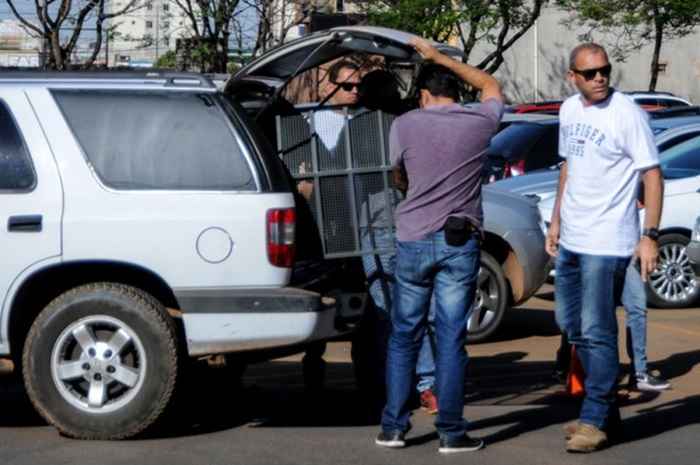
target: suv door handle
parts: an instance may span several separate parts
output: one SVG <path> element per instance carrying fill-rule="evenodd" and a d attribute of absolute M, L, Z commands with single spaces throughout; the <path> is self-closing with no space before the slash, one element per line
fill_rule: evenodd
<path fill-rule="evenodd" d="M 9 217 L 7 226 L 8 232 L 42 232 L 42 215 L 18 215 Z"/>

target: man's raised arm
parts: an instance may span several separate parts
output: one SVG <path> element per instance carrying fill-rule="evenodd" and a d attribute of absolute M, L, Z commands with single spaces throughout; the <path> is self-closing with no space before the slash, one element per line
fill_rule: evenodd
<path fill-rule="evenodd" d="M 499 82 L 491 75 L 477 68 L 453 59 L 446 55 L 440 52 L 431 44 L 427 40 L 420 38 L 414 38 L 410 43 L 423 58 L 449 69 L 467 84 L 472 87 L 481 92 L 480 101 L 484 101 L 492 98 L 503 101 L 504 99 Z"/>

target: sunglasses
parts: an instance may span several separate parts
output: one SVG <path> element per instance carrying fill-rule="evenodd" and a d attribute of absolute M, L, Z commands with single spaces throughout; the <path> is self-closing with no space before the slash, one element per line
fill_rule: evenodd
<path fill-rule="evenodd" d="M 360 83 L 345 82 L 339 83 L 334 82 L 333 84 L 334 84 L 338 86 L 343 90 L 347 92 L 351 92 L 352 90 L 356 88 L 359 90 Z"/>
<path fill-rule="evenodd" d="M 599 72 L 603 78 L 609 78 L 611 73 L 612 67 L 609 63 L 608 65 L 599 68 L 582 70 L 572 69 L 573 72 L 578 74 L 582 76 L 586 81 L 590 81 L 596 77 Z"/>

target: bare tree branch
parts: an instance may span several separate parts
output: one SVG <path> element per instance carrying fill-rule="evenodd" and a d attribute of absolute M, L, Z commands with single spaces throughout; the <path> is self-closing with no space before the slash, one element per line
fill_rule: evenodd
<path fill-rule="evenodd" d="M 43 31 L 28 21 L 23 17 L 19 13 L 14 4 L 14 0 L 6 0 L 15 17 L 26 27 L 34 31 L 38 34 L 43 35 Z"/>

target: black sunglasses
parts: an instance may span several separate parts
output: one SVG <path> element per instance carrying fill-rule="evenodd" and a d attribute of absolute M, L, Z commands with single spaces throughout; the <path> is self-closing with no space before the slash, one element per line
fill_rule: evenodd
<path fill-rule="evenodd" d="M 572 69 L 573 72 L 578 74 L 582 76 L 587 82 L 595 78 L 599 72 L 603 78 L 609 78 L 611 73 L 612 67 L 609 63 L 608 65 L 599 68 L 582 70 Z"/>
<path fill-rule="evenodd" d="M 334 84 L 338 86 L 344 90 L 344 91 L 349 92 L 356 88 L 359 90 L 360 83 L 345 82 L 339 83 L 334 82 Z"/>

